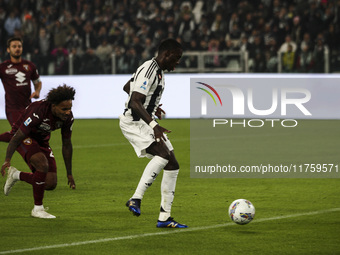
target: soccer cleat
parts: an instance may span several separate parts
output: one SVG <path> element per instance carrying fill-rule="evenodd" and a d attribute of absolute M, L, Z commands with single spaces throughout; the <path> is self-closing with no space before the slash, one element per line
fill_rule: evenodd
<path fill-rule="evenodd" d="M 158 220 L 156 227 L 159 228 L 188 228 L 188 226 L 183 224 L 181 224 L 175 221 L 174 220 L 172 217 L 170 217 L 165 221 L 160 221 Z"/>
<path fill-rule="evenodd" d="M 44 209 L 46 208 L 42 208 L 40 209 L 33 209 L 31 213 L 32 218 L 33 217 L 47 219 L 52 219 L 57 217 L 46 212 L 46 210 L 48 210 L 48 208 Z"/>
<path fill-rule="evenodd" d="M 133 214 L 134 215 L 138 217 L 139 215 L 140 217 L 141 212 L 140 208 L 141 204 L 141 199 L 131 199 L 127 201 L 126 205 Z"/>
<path fill-rule="evenodd" d="M 14 167 L 10 166 L 8 171 L 7 178 L 7 179 L 4 185 L 4 193 L 7 197 L 8 196 L 11 190 L 14 185 L 18 180 L 13 178 L 14 173 L 17 171 L 19 171 Z"/>

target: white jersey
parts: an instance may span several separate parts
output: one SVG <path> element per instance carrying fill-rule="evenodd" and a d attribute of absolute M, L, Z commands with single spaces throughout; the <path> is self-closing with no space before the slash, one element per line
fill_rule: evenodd
<path fill-rule="evenodd" d="M 164 89 L 165 84 L 164 79 L 164 72 L 160 68 L 155 59 L 154 58 L 147 61 L 142 64 L 133 75 L 130 81 L 130 92 L 129 97 L 125 104 L 125 114 L 131 114 L 134 120 L 138 120 L 141 118 L 133 112 L 129 105 L 131 96 L 133 92 L 138 92 L 145 95 L 146 97 L 145 101 L 143 102 L 143 106 L 152 118 L 154 118 L 154 115 L 159 105 L 160 100 Z"/>

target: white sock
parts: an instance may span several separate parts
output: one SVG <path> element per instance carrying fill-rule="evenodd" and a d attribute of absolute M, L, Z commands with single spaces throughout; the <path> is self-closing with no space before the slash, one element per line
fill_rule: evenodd
<path fill-rule="evenodd" d="M 154 156 L 150 161 L 145 168 L 142 176 L 134 194 L 132 197 L 134 199 L 142 199 L 144 194 L 148 187 L 150 187 L 162 169 L 167 165 L 168 161 L 168 160 L 158 156 Z"/>
<path fill-rule="evenodd" d="M 44 206 L 42 205 L 34 205 L 34 210 L 37 211 L 44 210 Z"/>
<path fill-rule="evenodd" d="M 177 180 L 178 172 L 179 174 L 179 169 L 177 170 L 164 170 L 163 172 L 163 176 L 161 186 L 161 210 L 159 216 L 159 221 L 165 221 L 170 217 L 171 213 L 171 209 L 174 198 L 175 189 Z"/>

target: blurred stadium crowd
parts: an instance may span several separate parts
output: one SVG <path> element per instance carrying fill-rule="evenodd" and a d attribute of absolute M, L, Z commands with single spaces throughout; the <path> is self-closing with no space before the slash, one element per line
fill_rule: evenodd
<path fill-rule="evenodd" d="M 12 36 L 21 36 L 24 41 L 24 56 L 28 56 L 37 66 L 41 75 L 54 74 L 68 74 L 69 55 L 73 54 L 73 74 L 104 74 L 111 73 L 111 54 L 115 54 L 117 73 L 132 73 L 144 61 L 154 56 L 156 47 L 163 38 L 174 37 L 183 44 L 186 51 L 212 52 L 235 51 L 249 51 L 250 72 L 277 72 L 278 52 L 282 55 L 282 72 L 315 73 L 324 73 L 324 52 L 327 47 L 329 54 L 330 72 L 340 72 L 340 0 L 200 0 L 196 1 L 190 0 L 69 0 L 0 0 L 0 61 L 7 59 L 6 40 Z M 226 65 L 222 57 L 215 55 L 207 65 L 211 67 L 220 67 Z M 184 58 L 180 67 L 190 67 L 192 64 L 189 58 Z"/>

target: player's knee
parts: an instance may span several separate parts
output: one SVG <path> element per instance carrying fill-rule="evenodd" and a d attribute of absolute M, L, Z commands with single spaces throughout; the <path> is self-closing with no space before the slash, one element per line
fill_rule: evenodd
<path fill-rule="evenodd" d="M 36 170 L 47 173 L 49 168 L 48 160 L 47 160 L 46 156 L 42 153 L 37 153 L 33 155 L 30 160 L 31 164 Z"/>
<path fill-rule="evenodd" d="M 57 184 L 58 183 L 45 183 L 45 190 L 54 190 L 56 188 Z"/>
<path fill-rule="evenodd" d="M 56 188 L 57 184 L 57 177 L 56 173 L 52 172 L 48 172 L 46 176 L 45 183 L 45 190 L 54 190 Z"/>
<path fill-rule="evenodd" d="M 154 142 L 150 147 L 146 149 L 146 152 L 152 154 L 150 155 L 158 156 L 164 159 L 169 160 L 170 160 L 170 153 L 167 149 L 167 148 L 163 146 L 158 143 Z"/>
<path fill-rule="evenodd" d="M 169 151 L 166 150 L 162 148 L 157 150 L 153 153 L 152 153 L 153 155 L 158 156 L 167 160 L 170 160 L 170 156 Z"/>
<path fill-rule="evenodd" d="M 179 169 L 180 165 L 179 167 L 179 164 L 176 159 L 172 158 L 171 157 L 168 163 L 164 168 L 166 170 L 175 170 Z"/>
<path fill-rule="evenodd" d="M 166 165 L 164 169 L 167 170 L 176 170 L 180 168 L 179 164 L 175 156 L 174 151 L 170 151 L 169 156 L 169 161 L 167 165 Z"/>
<path fill-rule="evenodd" d="M 170 159 L 170 155 L 166 152 L 161 152 L 156 156 L 158 156 L 169 161 Z"/>

